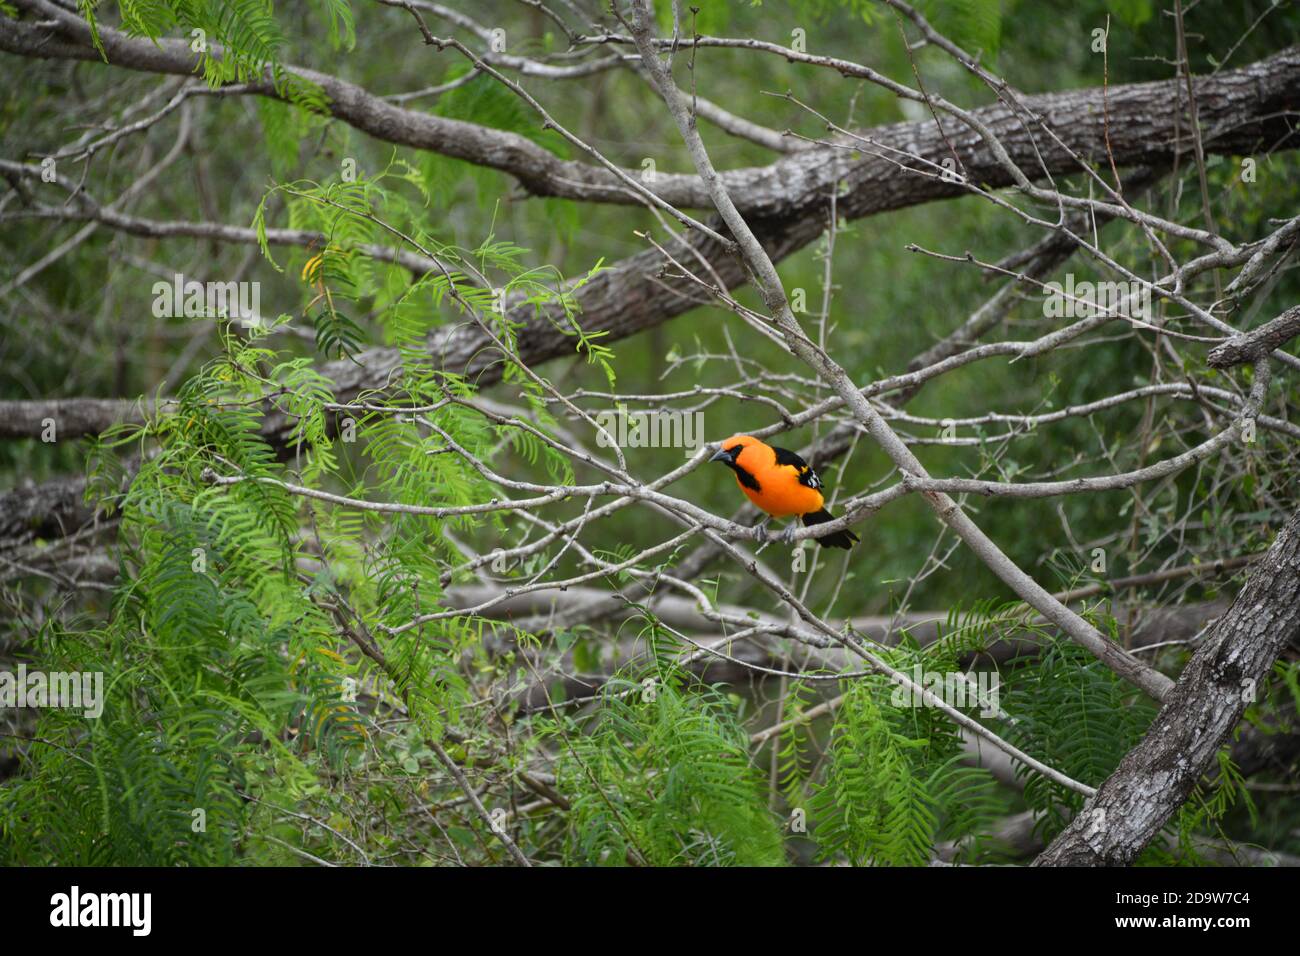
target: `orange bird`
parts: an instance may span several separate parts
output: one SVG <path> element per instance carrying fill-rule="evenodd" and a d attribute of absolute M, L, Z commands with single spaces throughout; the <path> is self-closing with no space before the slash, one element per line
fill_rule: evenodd
<path fill-rule="evenodd" d="M 828 522 L 834 518 L 825 508 L 821 482 L 812 467 L 797 454 L 788 450 L 770 446 L 751 436 L 738 434 L 721 443 L 709 461 L 722 462 L 735 473 L 737 484 L 753 504 L 772 518 L 801 517 L 805 527 Z M 849 549 L 859 538 L 846 529 L 816 538 L 822 546 Z M 755 538 L 761 542 L 766 540 L 767 518 L 755 527 Z M 789 542 L 797 526 L 791 523 L 783 534 L 783 540 Z"/>

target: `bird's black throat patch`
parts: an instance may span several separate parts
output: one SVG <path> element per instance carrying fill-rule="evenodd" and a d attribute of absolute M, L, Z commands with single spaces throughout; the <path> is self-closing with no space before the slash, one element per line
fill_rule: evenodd
<path fill-rule="evenodd" d="M 760 485 L 755 476 L 743 467 L 733 462 L 728 462 L 728 466 L 735 472 L 741 485 L 756 492 L 761 490 Z"/>
<path fill-rule="evenodd" d="M 736 473 L 738 480 L 742 486 L 757 492 L 762 488 L 754 475 L 734 460 L 745 448 L 741 444 L 726 450 L 730 456 L 724 463 Z"/>

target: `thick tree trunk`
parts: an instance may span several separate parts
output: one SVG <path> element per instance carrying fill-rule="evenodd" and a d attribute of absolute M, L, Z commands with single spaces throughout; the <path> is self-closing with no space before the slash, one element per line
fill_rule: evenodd
<path fill-rule="evenodd" d="M 1228 739 L 1258 687 L 1262 687 L 1283 648 L 1300 634 L 1300 514 L 1294 514 L 1260 562 L 1253 569 L 1246 584 L 1189 662 L 1141 743 L 1129 753 L 1072 822 L 1035 861 L 1035 866 L 1128 865 L 1147 846 L 1188 797 L 1199 780 L 1212 769 L 1217 751 Z"/>

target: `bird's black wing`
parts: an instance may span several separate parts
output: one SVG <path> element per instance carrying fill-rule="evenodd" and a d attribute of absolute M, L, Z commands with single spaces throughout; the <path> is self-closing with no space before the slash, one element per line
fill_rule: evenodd
<path fill-rule="evenodd" d="M 780 465 L 788 465 L 794 467 L 798 473 L 800 483 L 808 487 L 816 489 L 821 487 L 821 481 L 810 465 L 798 454 L 789 450 L 773 446 L 776 463 Z"/>

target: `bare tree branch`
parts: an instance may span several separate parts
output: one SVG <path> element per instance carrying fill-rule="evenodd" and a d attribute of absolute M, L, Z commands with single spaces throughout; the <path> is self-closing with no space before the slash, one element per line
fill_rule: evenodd
<path fill-rule="evenodd" d="M 1207 355 L 1207 363 L 1210 367 L 1224 369 L 1254 361 L 1280 347 L 1300 334 L 1300 306 L 1296 306 L 1282 313 L 1264 325 L 1238 336 L 1212 349 Z"/>

